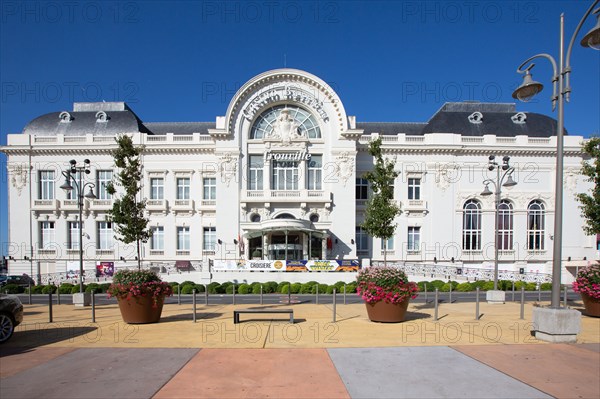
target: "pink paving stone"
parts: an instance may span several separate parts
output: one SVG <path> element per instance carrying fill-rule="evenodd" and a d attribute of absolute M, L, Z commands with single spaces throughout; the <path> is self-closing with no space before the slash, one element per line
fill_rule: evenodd
<path fill-rule="evenodd" d="M 573 345 L 561 344 L 549 344 L 545 345 L 499 345 L 477 346 L 457 346 L 452 348 L 465 354 L 508 375 L 557 398 L 600 398 L 600 353 Z"/>
<path fill-rule="evenodd" d="M 42 348 L 24 348 L 8 347 L 0 349 L 0 378 L 5 378 L 47 362 L 58 357 L 75 350 L 75 348 L 56 348 L 52 347 Z"/>
<path fill-rule="evenodd" d="M 194 357 L 156 394 L 155 398 L 195 397 L 201 398 L 349 398 L 348 393 L 329 356 L 325 349 L 203 349 Z"/>

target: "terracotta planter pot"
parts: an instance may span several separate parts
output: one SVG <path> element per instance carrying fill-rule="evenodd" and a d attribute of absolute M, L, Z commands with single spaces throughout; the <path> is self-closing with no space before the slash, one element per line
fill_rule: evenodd
<path fill-rule="evenodd" d="M 600 317 L 600 299 L 593 298 L 586 294 L 582 293 L 579 294 L 581 295 L 585 308 L 585 314 L 589 316 L 596 317 Z"/>
<path fill-rule="evenodd" d="M 160 319 L 164 301 L 164 296 L 159 299 L 156 307 L 153 307 L 153 301 L 152 297 L 136 297 L 129 300 L 123 298 L 118 298 L 119 307 L 122 315 L 123 321 L 129 324 L 146 324 L 159 322 Z"/>
<path fill-rule="evenodd" d="M 406 300 L 398 304 L 394 304 L 381 301 L 371 304 L 365 303 L 368 315 L 370 320 L 376 322 L 396 323 L 404 321 L 410 298 L 407 298 Z"/>

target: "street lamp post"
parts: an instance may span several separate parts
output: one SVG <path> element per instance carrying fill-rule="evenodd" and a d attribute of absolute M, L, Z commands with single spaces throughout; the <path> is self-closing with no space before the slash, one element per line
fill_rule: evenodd
<path fill-rule="evenodd" d="M 502 164 L 497 163 L 494 155 L 490 155 L 488 163 L 488 171 L 496 170 L 496 179 L 487 179 L 482 182 L 485 186 L 484 191 L 480 194 L 483 196 L 488 196 L 495 193 L 495 243 L 494 247 L 495 251 L 494 272 L 494 285 L 493 292 L 488 291 L 487 300 L 491 302 L 499 302 L 504 303 L 504 291 L 498 291 L 499 251 L 499 241 L 498 237 L 499 227 L 499 209 L 501 201 L 502 187 L 512 187 L 518 183 L 513 180 L 512 175 L 514 168 L 509 165 L 510 157 L 505 155 L 502 160 Z M 494 192 L 490 191 L 489 186 L 491 183 L 494 187 Z"/>
<path fill-rule="evenodd" d="M 555 60 L 551 55 L 544 53 L 535 55 L 529 58 L 520 65 L 516 72 L 523 74 L 523 83 L 513 92 L 513 98 L 526 102 L 542 90 L 543 84 L 533 81 L 530 70 L 536 65 L 530 62 L 537 58 L 545 58 L 553 65 L 553 84 L 552 109 L 554 110 L 558 102 L 557 129 L 557 154 L 556 161 L 554 239 L 553 244 L 552 292 L 551 308 L 560 308 L 560 289 L 562 242 L 563 184 L 563 154 L 564 120 L 564 102 L 569 100 L 571 89 L 569 83 L 569 75 L 571 71 L 570 62 L 570 57 L 575 39 L 586 19 L 600 0 L 595 0 L 580 21 L 571 39 L 565 57 L 564 50 L 564 14 L 560 15 L 559 61 L 558 68 Z M 581 43 L 583 46 L 598 49 L 600 48 L 600 8 L 593 13 L 598 14 L 598 20 L 596 25 L 584 38 Z M 529 63 L 526 69 L 522 68 Z"/>
<path fill-rule="evenodd" d="M 78 229 L 79 269 L 79 278 L 80 294 L 83 294 L 83 244 L 82 246 L 83 231 L 82 227 L 83 223 L 82 214 L 84 202 L 84 198 L 91 199 L 97 199 L 92 190 L 95 186 L 95 184 L 83 181 L 83 174 L 90 174 L 90 160 L 85 158 L 83 165 L 79 166 L 75 160 L 70 160 L 70 169 L 61 172 L 65 178 L 65 182 L 59 187 L 69 194 L 75 188 L 71 185 L 71 181 L 75 187 L 77 197 L 79 217 L 78 218 Z M 89 188 L 89 192 L 84 195 L 83 192 L 87 186 Z"/>
<path fill-rule="evenodd" d="M 557 148 L 555 186 L 555 208 L 552 277 L 552 292 L 550 309 L 561 310 L 560 297 L 562 242 L 563 191 L 564 102 L 569 100 L 571 90 L 569 82 L 569 75 L 571 71 L 570 58 L 574 42 L 584 22 L 600 0 L 595 0 L 589 8 L 577 26 L 571 38 L 565 56 L 564 47 L 564 13 L 560 17 L 559 60 L 557 68 L 556 60 L 550 55 L 545 53 L 537 54 L 527 59 L 518 67 L 517 72 L 523 74 L 523 82 L 512 94 L 513 98 L 526 102 L 542 90 L 544 85 L 533 80 L 530 70 L 535 66 L 531 61 L 537 58 L 547 59 L 553 66 L 553 75 L 552 79 L 553 85 L 552 107 L 553 111 L 558 103 L 557 118 Z M 595 27 L 586 34 L 581 42 L 581 46 L 600 49 L 600 8 L 593 12 L 599 16 Z M 556 325 L 547 327 L 557 329 L 559 323 L 553 323 Z M 562 317 L 553 313 L 549 318 Z M 536 313 L 534 313 L 534 325 L 536 322 Z"/>

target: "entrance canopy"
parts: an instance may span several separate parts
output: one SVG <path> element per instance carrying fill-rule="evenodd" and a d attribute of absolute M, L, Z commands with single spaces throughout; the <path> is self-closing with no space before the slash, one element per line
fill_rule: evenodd
<path fill-rule="evenodd" d="M 310 221 L 297 219 L 272 219 L 257 223 L 253 223 L 243 226 L 245 230 L 244 236 L 249 239 L 262 236 L 263 235 L 274 232 L 303 232 L 311 235 L 315 237 L 323 238 L 327 238 L 327 231 L 315 229 Z"/>

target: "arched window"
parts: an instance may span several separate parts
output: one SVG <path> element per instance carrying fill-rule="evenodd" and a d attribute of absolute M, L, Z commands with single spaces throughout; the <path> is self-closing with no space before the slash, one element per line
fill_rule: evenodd
<path fill-rule="evenodd" d="M 463 250 L 469 251 L 476 250 L 481 250 L 481 204 L 475 200 L 468 200 L 463 207 Z"/>
<path fill-rule="evenodd" d="M 513 206 L 511 202 L 507 200 L 502 200 L 498 207 L 498 231 L 497 240 L 498 250 L 513 250 Z"/>
<path fill-rule="evenodd" d="M 275 219 L 294 219 L 296 218 L 292 215 L 288 213 L 283 213 L 276 216 Z"/>
<path fill-rule="evenodd" d="M 253 125 L 250 134 L 250 139 L 262 139 L 268 137 L 278 136 L 279 132 L 275 129 L 277 120 L 282 114 L 284 110 L 295 123 L 295 131 L 289 133 L 296 136 L 310 138 L 310 139 L 321 138 L 321 133 L 319 125 L 313 114 L 297 106 L 285 105 L 277 105 L 267 109 L 258 116 Z"/>
<path fill-rule="evenodd" d="M 540 200 L 532 200 L 528 206 L 527 226 L 528 246 L 528 250 L 544 250 L 545 214 L 545 206 Z"/>

